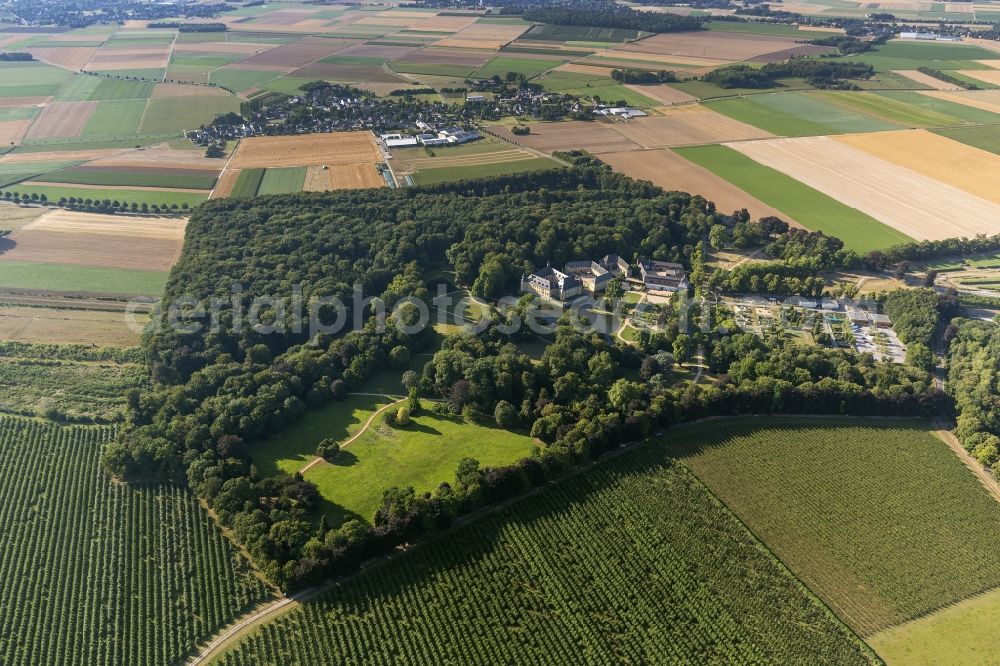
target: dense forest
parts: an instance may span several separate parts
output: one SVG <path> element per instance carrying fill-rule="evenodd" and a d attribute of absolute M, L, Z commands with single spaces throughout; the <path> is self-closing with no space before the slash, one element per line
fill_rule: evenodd
<path fill-rule="evenodd" d="M 411 336 L 393 325 L 380 327 L 372 302 L 350 313 L 363 325 L 345 334 L 308 336 L 303 314 L 280 299 L 337 296 L 349 305 L 355 283 L 390 308 L 410 297 L 426 300 L 442 275 L 487 297 L 515 293 L 524 270 L 612 253 L 677 261 L 688 267 L 697 292 L 705 281 L 702 251 L 709 239 L 762 246 L 774 258 L 761 280 L 772 274 L 818 287 L 814 273 L 822 266 L 856 260 L 837 239 L 793 229 L 773 217 L 752 222 L 743 210 L 723 215 L 702 197 L 662 190 L 596 166 L 404 190 L 362 190 L 209 201 L 192 215 L 182 257 L 171 273 L 160 318 L 166 324 L 173 304 L 194 315 L 201 304 L 222 323 L 217 332 L 164 326 L 143 339 L 156 387 L 128 395 L 132 426 L 105 450 L 105 465 L 125 479 L 162 479 L 189 484 L 249 551 L 271 580 L 291 589 L 352 569 L 361 561 L 451 522 L 456 516 L 539 485 L 579 463 L 665 426 L 710 415 L 772 411 L 822 413 L 931 415 L 943 407 L 927 373 L 919 368 L 886 364 L 852 352 L 801 346 L 782 339 L 765 341 L 725 326 L 643 331 L 636 346 L 576 328 L 566 314 L 537 364 L 516 347 L 522 334 L 504 327 L 533 305 L 524 297 L 513 308 L 491 313 L 492 321 L 478 337 L 461 334 L 448 338 L 421 371 L 403 376 L 415 411 L 424 397 L 467 419 L 484 419 L 528 432 L 545 445 L 534 455 L 508 467 L 484 469 L 468 460 L 436 492 L 418 496 L 410 489 L 389 489 L 370 526 L 354 521 L 331 529 L 311 519 L 320 499 L 316 487 L 297 476 L 261 478 L 252 464 L 254 443 L 294 423 L 305 411 L 339 399 L 393 359 L 430 350 L 430 329 Z M 707 388 L 671 381 L 675 365 L 688 363 L 701 348 L 718 380 Z M 233 327 L 234 315 L 262 295 L 276 297 L 266 307 L 269 325 Z M 399 307 L 399 321 L 411 325 L 420 316 L 412 302 Z M 695 323 L 711 311 L 707 304 L 684 314 Z M 665 321 L 680 321 L 681 313 L 671 306 L 663 314 Z"/>
<path fill-rule="evenodd" d="M 851 87 L 849 80 L 864 79 L 870 78 L 874 73 L 874 68 L 869 64 L 857 62 L 843 62 L 818 59 L 794 58 L 780 63 L 769 63 L 760 68 L 744 64 L 734 64 L 716 69 L 702 76 L 702 80 L 712 83 L 722 88 L 770 88 L 778 85 L 778 79 L 789 78 L 804 78 L 812 85 L 819 88 L 836 88 Z"/>
<path fill-rule="evenodd" d="M 948 391 L 954 398 L 957 415 L 955 433 L 962 444 L 982 465 L 993 466 L 995 476 L 1000 470 L 996 464 L 1000 459 L 1000 399 L 998 395 L 997 379 L 1000 375 L 1000 331 L 995 322 L 964 319 L 956 319 L 947 329 L 945 335 L 950 340 L 948 356 Z"/>

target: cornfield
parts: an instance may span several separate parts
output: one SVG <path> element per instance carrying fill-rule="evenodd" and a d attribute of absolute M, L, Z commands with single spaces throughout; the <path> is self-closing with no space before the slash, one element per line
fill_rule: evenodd
<path fill-rule="evenodd" d="M 187 491 L 170 487 L 130 487 L 109 480 L 98 465 L 101 448 L 115 433 L 110 427 L 66 427 L 20 417 L 0 416 L 0 582 L 0 664 L 83 664 L 162 665 L 177 662 L 217 630 L 268 595 L 267 588 L 254 577 L 211 520 Z"/>
<path fill-rule="evenodd" d="M 357 575 L 315 602 L 308 602 L 246 637 L 218 661 L 226 666 L 273 664 L 407 664 L 814 663 L 818 654 L 829 664 L 861 664 L 875 661 L 866 648 L 787 572 L 687 470 L 653 447 L 646 447 L 574 478 Z"/>

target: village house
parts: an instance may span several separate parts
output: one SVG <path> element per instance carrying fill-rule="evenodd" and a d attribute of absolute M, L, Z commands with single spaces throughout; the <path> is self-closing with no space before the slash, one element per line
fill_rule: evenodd
<path fill-rule="evenodd" d="M 647 289 L 653 291 L 660 291 L 675 292 L 687 289 L 686 275 L 683 266 L 676 263 L 639 258 L 639 268 L 642 281 Z"/>
<path fill-rule="evenodd" d="M 564 300 L 582 294 L 583 284 L 578 277 L 561 272 L 546 264 L 546 267 L 537 270 L 528 275 L 522 277 L 521 286 L 522 292 L 531 292 L 543 297 Z"/>
<path fill-rule="evenodd" d="M 605 268 L 596 262 L 588 260 L 577 261 L 569 262 L 565 265 L 564 272 L 569 275 L 575 276 L 581 281 L 583 288 L 593 294 L 603 291 L 612 279 L 612 274 Z"/>

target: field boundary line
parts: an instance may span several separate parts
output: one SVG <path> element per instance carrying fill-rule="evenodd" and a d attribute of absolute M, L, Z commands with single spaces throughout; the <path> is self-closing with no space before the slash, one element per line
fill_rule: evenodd
<path fill-rule="evenodd" d="M 232 162 L 242 142 L 241 140 L 238 140 L 232 150 L 224 166 L 220 172 L 211 191 L 209 192 L 208 199 L 212 199 L 217 188 L 220 182 L 229 169 Z M 235 182 L 233 184 L 235 187 Z"/>

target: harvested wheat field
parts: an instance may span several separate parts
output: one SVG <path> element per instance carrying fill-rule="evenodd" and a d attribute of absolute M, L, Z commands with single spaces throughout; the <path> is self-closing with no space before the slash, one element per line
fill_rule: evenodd
<path fill-rule="evenodd" d="M 328 177 L 328 189 L 335 190 L 348 189 L 374 188 L 387 186 L 386 181 L 372 164 L 339 164 L 331 165 L 327 171 Z"/>
<path fill-rule="evenodd" d="M 0 256 L 0 262 L 7 260 L 12 261 L 160 271 L 166 271 L 175 263 L 182 245 L 186 220 L 171 218 L 135 218 L 54 210 L 21 227 L 6 237 L 9 245 Z"/>
<path fill-rule="evenodd" d="M 508 162 L 516 162 L 537 157 L 537 155 L 526 150 L 512 146 L 506 147 L 502 144 L 498 144 L 498 149 L 468 154 L 449 154 L 446 150 L 442 150 L 435 157 L 428 157 L 422 149 L 411 149 L 403 153 L 398 153 L 394 160 L 394 169 L 400 173 L 411 173 L 422 170 L 444 168 L 467 167 Z"/>
<path fill-rule="evenodd" d="M 0 155 L 0 165 L 23 164 L 38 162 L 57 161 L 75 161 L 82 162 L 117 155 L 127 151 L 119 149 L 95 149 L 97 150 L 65 151 L 47 151 L 16 153 Z"/>
<path fill-rule="evenodd" d="M 639 150 L 640 146 L 616 131 L 613 125 L 599 122 L 576 121 L 566 122 L 534 123 L 528 124 L 532 132 L 528 135 L 514 136 L 507 127 L 495 126 L 488 128 L 496 134 L 507 140 L 550 154 L 555 151 L 584 149 L 594 153 Z"/>
<path fill-rule="evenodd" d="M 991 69 L 989 70 L 958 70 L 958 73 L 967 77 L 994 85 L 1000 86 L 1000 69 Z"/>
<path fill-rule="evenodd" d="M 79 71 L 83 68 L 98 49 L 94 47 L 36 47 L 28 50 L 36 59 L 49 64 L 74 71 Z"/>
<path fill-rule="evenodd" d="M 919 84 L 925 85 L 939 91 L 948 91 L 963 90 L 960 86 L 948 83 L 939 79 L 916 70 L 893 70 L 893 73 L 903 76 Z"/>
<path fill-rule="evenodd" d="M 659 107 L 657 111 L 660 115 L 644 117 L 613 124 L 614 129 L 643 148 L 656 148 L 673 146 L 694 145 L 753 139 L 773 138 L 773 134 L 733 119 L 696 104 L 691 104 L 673 107 Z"/>
<path fill-rule="evenodd" d="M 151 94 L 151 99 L 161 99 L 183 97 L 225 97 L 229 94 L 222 89 L 211 86 L 199 85 L 188 85 L 180 83 L 156 83 Z"/>
<path fill-rule="evenodd" d="M 955 237 L 1000 233 L 1000 205 L 971 195 L 967 192 L 887 161 L 830 137 L 809 137 L 726 144 L 759 163 L 777 170 L 918 240 L 936 240 Z"/>
<path fill-rule="evenodd" d="M 726 213 L 746 208 L 754 219 L 766 216 L 776 216 L 800 227 L 785 214 L 769 206 L 707 170 L 692 163 L 668 149 L 607 153 L 597 156 L 616 171 L 636 179 L 649 181 L 667 190 L 683 191 L 700 195 L 706 199 L 714 202 L 718 210 Z"/>
<path fill-rule="evenodd" d="M 23 135 L 30 125 L 32 121 L 30 119 L 24 120 L 0 121 L 0 145 L 6 146 L 19 144 Z"/>
<path fill-rule="evenodd" d="M 46 106 L 35 120 L 26 134 L 24 139 L 41 139 L 78 137 L 97 106 L 98 102 L 56 102 Z"/>
<path fill-rule="evenodd" d="M 45 344 L 81 344 L 103 346 L 134 346 L 140 343 L 140 330 L 130 330 L 123 313 L 117 312 L 71 309 L 62 309 L 51 307 L 0 306 L 0 339 Z M 148 315 L 138 314 L 133 317 L 138 326 L 144 326 L 149 320 Z"/>
<path fill-rule="evenodd" d="M 694 67 L 716 67 L 730 63 L 731 61 L 713 58 L 676 54 L 663 54 L 654 52 L 638 51 L 627 51 L 619 49 L 614 49 L 596 53 L 595 55 L 605 59 L 608 64 L 613 64 L 617 66 L 628 66 L 631 61 L 655 62 L 664 65 L 676 65 Z M 590 62 L 588 59 L 583 62 Z"/>
<path fill-rule="evenodd" d="M 443 47 L 462 48 L 499 49 L 515 40 L 529 28 L 528 24 L 521 25 L 507 24 L 478 24 L 474 23 L 437 42 L 435 46 Z M 440 16 L 426 22 L 429 26 L 440 21 Z"/>
<path fill-rule="evenodd" d="M 647 85 L 625 84 L 626 88 L 666 105 L 682 104 L 686 103 L 697 102 L 698 98 L 681 91 L 668 85 Z"/>
<path fill-rule="evenodd" d="M 351 132 L 338 132 L 290 136 L 254 137 L 242 140 L 230 165 L 231 169 L 280 167 L 368 163 L 374 164 L 383 160 L 372 133 L 365 131 Z"/>
<path fill-rule="evenodd" d="M 962 90 L 954 92 L 944 91 L 922 91 L 922 94 L 944 100 L 995 113 L 1000 115 L 1000 90 Z"/>
<path fill-rule="evenodd" d="M 42 106 L 53 99 L 49 96 L 27 96 L 25 97 L 16 97 L 0 98 L 0 108 L 18 107 L 27 106 Z"/>
<path fill-rule="evenodd" d="M 834 137 L 840 142 L 879 158 L 990 201 L 1000 204 L 1000 156 L 972 147 L 925 130 L 906 130 Z"/>
<path fill-rule="evenodd" d="M 746 60 L 761 55 L 793 48 L 800 45 L 795 39 L 743 33 L 724 33 L 704 31 L 698 32 L 659 34 L 618 47 L 611 52 L 616 55 L 620 52 L 641 52 L 650 54 L 673 55 L 684 56 L 730 62 Z"/>
<path fill-rule="evenodd" d="M 241 172 L 239 169 L 227 169 L 220 177 L 210 195 L 210 199 L 222 198 L 230 196 L 231 192 L 237 181 Z"/>

